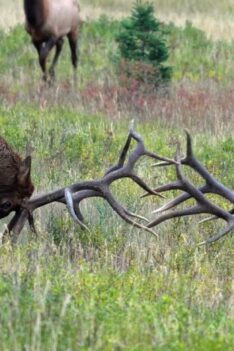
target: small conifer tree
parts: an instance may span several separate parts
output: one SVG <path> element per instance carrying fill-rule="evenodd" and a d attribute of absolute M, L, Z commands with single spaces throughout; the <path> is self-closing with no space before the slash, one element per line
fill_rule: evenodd
<path fill-rule="evenodd" d="M 165 35 L 161 23 L 155 18 L 153 5 L 149 3 L 144 3 L 138 0 L 134 5 L 130 17 L 122 21 L 118 35 L 115 37 L 118 44 L 122 61 L 121 68 L 125 67 L 126 74 L 131 77 L 143 82 L 149 83 L 157 86 L 170 80 L 172 69 L 164 64 L 169 55 L 167 46 L 165 42 Z"/>

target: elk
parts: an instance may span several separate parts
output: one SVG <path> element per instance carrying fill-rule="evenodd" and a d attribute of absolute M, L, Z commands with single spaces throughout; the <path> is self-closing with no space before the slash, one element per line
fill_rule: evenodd
<path fill-rule="evenodd" d="M 31 156 L 27 156 L 23 161 L 21 158 L 1 136 L 0 139 L 0 219 L 8 216 L 10 212 L 14 211 L 18 214 L 23 203 L 26 199 L 30 198 L 34 190 L 34 186 L 32 183 L 30 174 L 31 172 Z"/>
<path fill-rule="evenodd" d="M 65 35 L 67 37 L 69 42 L 71 53 L 71 58 L 74 70 L 74 76 L 78 62 L 78 37 L 81 23 L 80 14 L 80 7 L 76 0 L 24 0 L 24 9 L 26 20 L 26 29 L 32 38 L 32 42 L 38 53 L 40 66 L 43 72 L 43 78 L 46 82 L 48 78 L 46 63 L 48 55 L 54 46 L 55 48 L 55 53 L 49 72 L 51 79 L 54 79 L 55 75 L 55 67 L 62 50 Z"/>

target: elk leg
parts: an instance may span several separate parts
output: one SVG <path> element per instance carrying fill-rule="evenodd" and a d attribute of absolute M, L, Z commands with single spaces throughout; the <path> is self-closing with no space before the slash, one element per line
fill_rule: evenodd
<path fill-rule="evenodd" d="M 49 53 L 53 47 L 56 43 L 56 39 L 52 37 L 45 42 L 44 42 L 40 45 L 39 56 L 39 61 L 41 68 L 43 72 L 43 80 L 46 81 L 47 81 L 47 77 L 46 62 L 47 58 L 49 54 Z"/>
<path fill-rule="evenodd" d="M 76 71 L 78 63 L 79 50 L 78 46 L 77 37 L 77 33 L 75 32 L 71 32 L 68 34 L 68 38 L 71 51 L 71 58 L 74 70 L 74 79 L 75 85 L 77 81 L 76 76 Z"/>
<path fill-rule="evenodd" d="M 41 54 L 42 47 L 45 43 L 33 41 L 33 45 L 34 45 L 38 53 L 39 61 L 39 63 L 43 72 L 43 80 L 47 81 L 46 80 L 46 67 L 45 60 L 42 59 Z"/>
<path fill-rule="evenodd" d="M 38 56 L 40 54 L 40 50 L 42 42 L 41 44 L 41 42 L 33 41 L 33 45 L 34 45 L 38 53 Z"/>
<path fill-rule="evenodd" d="M 42 62 L 40 58 L 41 46 L 42 48 L 43 43 L 41 42 L 33 41 L 33 45 L 34 45 L 38 53 L 39 61 L 39 63 L 43 72 L 44 76 L 43 74 L 43 80 L 46 80 L 45 75 L 45 66 Z"/>
<path fill-rule="evenodd" d="M 57 63 L 59 57 L 61 53 L 64 41 L 63 38 L 61 38 L 57 41 L 56 46 L 56 50 L 55 55 L 53 61 L 49 70 L 49 72 L 53 80 L 55 77 L 55 73 L 54 69 Z"/>

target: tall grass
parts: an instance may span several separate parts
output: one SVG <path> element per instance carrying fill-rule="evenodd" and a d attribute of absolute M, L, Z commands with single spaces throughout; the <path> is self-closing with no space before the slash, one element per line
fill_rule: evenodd
<path fill-rule="evenodd" d="M 197 243 L 218 231 L 224 223 L 220 221 L 199 225 L 198 222 L 203 216 L 168 221 L 156 228 L 158 238 L 125 224 L 103 200 L 92 199 L 82 202 L 82 210 L 91 232 L 81 231 L 70 218 L 65 207 L 52 205 L 36 212 L 37 239 L 26 227 L 14 248 L 9 242 L 0 246 L 0 347 L 1 351 L 102 350 L 221 350 L 232 350 L 234 342 L 233 238 L 231 234 L 212 246 L 198 247 Z M 69 52 L 66 48 L 57 67 L 58 79 L 52 87 L 47 87 L 40 81 L 41 73 L 38 66 L 36 54 L 21 25 L 8 33 L 0 32 L 0 121 L 1 135 L 22 154 L 29 139 L 34 147 L 32 173 L 37 192 L 43 192 L 79 181 L 98 178 L 116 161 L 127 134 L 130 119 L 135 118 L 138 130 L 149 149 L 165 156 L 174 157 L 177 141 L 185 148 L 184 126 L 189 128 L 193 136 L 196 155 L 220 181 L 233 188 L 234 91 L 231 76 L 233 70 L 230 61 L 233 55 L 233 47 L 225 42 L 213 42 L 190 26 L 183 30 L 175 27 L 169 40 L 174 46 L 171 58 L 175 74 L 170 89 L 146 93 L 133 87 L 127 88 L 121 85 L 115 67 L 113 33 L 118 29 L 118 23 L 103 19 L 85 24 L 81 46 L 81 58 L 79 70 L 79 89 L 72 87 Z M 142 191 L 130 181 L 121 180 L 112 187 L 113 194 L 129 209 L 152 218 L 152 211 L 165 201 L 155 197 L 141 199 Z M 174 168 L 154 170 L 149 160 L 142 159 L 135 170 L 153 187 L 175 179 Z M 228 204 L 219 197 L 212 197 L 212 201 L 227 209 Z M 202 181 L 186 169 L 186 173 L 197 185 Z M 10 218 L 1 221 L 1 233 Z M 200 61 L 201 45 L 203 56 Z"/>
<path fill-rule="evenodd" d="M 36 103 L 42 110 L 60 105 L 87 113 L 96 114 L 97 111 L 114 119 L 127 118 L 137 118 L 141 120 L 150 121 L 156 118 L 165 125 L 174 126 L 182 125 L 193 130 L 204 130 L 204 128 L 221 136 L 225 134 L 233 135 L 233 125 L 234 121 L 233 112 L 234 91 L 233 87 L 234 69 L 232 64 L 233 50 L 232 45 L 221 41 L 215 42 L 207 38 L 205 33 L 189 24 L 183 29 L 170 24 L 170 34 L 168 38 L 168 45 L 170 49 L 170 59 L 169 63 L 173 68 L 173 83 L 167 91 L 150 91 L 146 93 L 135 85 L 127 86 L 118 75 L 116 60 L 118 56 L 117 46 L 114 39 L 119 27 L 119 21 L 110 21 L 105 16 L 97 21 L 91 22 L 84 25 L 80 44 L 81 54 L 78 72 L 79 86 L 79 93 L 72 89 L 71 81 L 72 69 L 68 45 L 66 45 L 56 70 L 58 81 L 52 89 L 45 90 L 41 81 L 41 72 L 38 63 L 37 54 L 22 26 L 18 26 L 8 33 L 0 32 L 1 41 L 0 46 L 0 70 L 1 74 L 0 89 L 1 94 L 0 99 L 1 103 L 7 106 L 18 103 Z"/>
<path fill-rule="evenodd" d="M 198 227 L 197 219 L 173 220 L 159 227 L 157 239 L 124 223 L 114 215 L 105 202 L 92 200 L 84 203 L 82 208 L 91 231 L 86 234 L 73 224 L 66 211 L 59 206 L 49 206 L 47 210 L 38 210 L 36 217 L 38 240 L 26 230 L 21 236 L 15 249 L 8 244 L 1 246 L 0 265 L 1 269 L 0 288 L 1 315 L 0 322 L 0 337 L 2 350 L 100 350 L 118 349 L 201 350 L 231 350 L 233 343 L 233 289 L 232 285 L 233 263 L 232 236 L 228 236 L 225 240 L 210 247 L 197 248 L 196 243 L 220 229 L 221 223 Z M 33 178 L 38 191 L 48 190 L 77 181 L 96 178 L 116 160 L 119 148 L 124 142 L 128 123 L 116 121 L 106 118 L 83 115 L 60 108 L 40 110 L 36 107 L 18 105 L 14 108 L 1 110 L 1 132 L 14 147 L 22 151 L 29 138 L 35 149 L 33 160 Z M 232 186 L 233 142 L 224 136 L 220 139 L 210 138 L 203 134 L 194 139 L 196 153 L 215 175 L 227 185 Z M 138 123 L 138 130 L 145 139 L 148 148 L 164 155 L 173 156 L 176 140 L 183 140 L 178 129 L 164 129 L 155 121 L 150 123 Z M 121 181 L 113 189 L 120 201 L 133 211 L 148 215 L 162 202 L 156 198 L 138 201 L 141 193 L 131 182 Z M 171 170 L 156 172 L 152 171 L 150 164 L 142 160 L 137 172 L 153 186 L 174 179 L 174 174 Z"/>
<path fill-rule="evenodd" d="M 234 3 L 230 0 L 226 0 L 222 2 L 209 0 L 177 0 L 179 1 L 171 0 L 152 0 L 151 3 L 155 6 L 157 10 L 166 12 L 171 11 L 180 13 L 182 12 L 189 13 L 189 14 L 198 12 L 202 13 L 217 14 L 233 14 L 234 10 Z M 112 11 L 116 9 L 120 9 L 124 11 L 131 9 L 136 0 L 132 0 L 126 3 L 125 1 L 121 0 L 107 1 L 109 0 L 90 0 L 89 4 L 95 7 L 108 8 Z M 87 3 L 87 2 L 81 0 L 81 3 L 84 7 Z"/>

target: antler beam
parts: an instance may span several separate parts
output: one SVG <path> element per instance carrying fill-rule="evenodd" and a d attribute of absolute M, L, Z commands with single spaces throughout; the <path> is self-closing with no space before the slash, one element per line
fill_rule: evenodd
<path fill-rule="evenodd" d="M 132 219 L 133 218 L 140 220 L 147 221 L 147 219 L 131 212 L 126 209 L 115 199 L 110 190 L 110 185 L 115 181 L 124 178 L 129 178 L 149 194 L 162 196 L 146 184 L 143 179 L 136 175 L 134 171 L 134 167 L 136 163 L 141 157 L 146 156 L 156 160 L 165 162 L 176 165 L 176 161 L 158 155 L 147 150 L 141 137 L 131 127 L 126 142 L 120 154 L 117 164 L 108 169 L 104 176 L 100 179 L 75 183 L 69 186 L 41 195 L 36 196 L 24 202 L 21 209 L 15 215 L 8 225 L 8 232 L 13 232 L 13 241 L 15 243 L 27 220 L 32 228 L 34 228 L 33 213 L 37 209 L 53 202 L 58 202 L 66 204 L 72 217 L 83 229 L 87 229 L 80 208 L 80 203 L 85 199 L 92 197 L 100 197 L 106 200 L 111 207 L 123 220 L 132 225 L 145 230 L 156 236 L 153 230 L 137 221 Z M 136 146 L 127 158 L 127 154 L 132 141 L 136 141 Z"/>
<path fill-rule="evenodd" d="M 198 161 L 194 155 L 192 145 L 192 140 L 190 135 L 186 130 L 187 144 L 187 152 L 184 158 L 180 159 L 179 149 L 177 149 L 175 160 L 160 156 L 147 150 L 141 137 L 132 127 L 129 132 L 127 139 L 124 146 L 121 151 L 118 161 L 115 165 L 109 168 L 101 179 L 79 182 L 57 190 L 25 200 L 8 225 L 8 229 L 4 234 L 13 232 L 12 239 L 15 243 L 27 220 L 31 228 L 35 233 L 33 214 L 35 210 L 39 208 L 54 202 L 59 202 L 67 205 L 68 210 L 74 221 L 80 225 L 82 229 L 89 230 L 85 223 L 80 207 L 81 202 L 85 199 L 93 197 L 100 197 L 106 200 L 110 206 L 123 220 L 132 225 L 156 235 L 152 228 L 169 219 L 205 213 L 213 215 L 203 221 L 220 218 L 228 224 L 216 235 L 201 243 L 201 244 L 212 243 L 220 239 L 234 229 L 234 209 L 227 211 L 206 198 L 205 194 L 210 193 L 222 196 L 233 205 L 234 203 L 234 192 L 215 179 L 202 164 Z M 147 193 L 143 196 L 155 195 L 163 197 L 162 193 L 172 190 L 179 190 L 184 192 L 153 212 L 158 213 L 166 212 L 150 222 L 144 217 L 127 210 L 122 204 L 117 201 L 111 192 L 110 187 L 113 182 L 124 178 L 129 178 Z M 176 169 L 177 180 L 153 189 L 146 184 L 144 180 L 137 175 L 134 170 L 137 161 L 144 156 L 146 156 L 161 162 L 153 165 L 158 167 L 175 165 Z M 203 186 L 196 188 L 184 175 L 182 169 L 183 165 L 188 166 L 198 173 L 206 181 Z M 179 205 L 185 202 L 191 198 L 196 199 L 196 205 L 183 209 L 174 209 Z M 130 153 L 129 150 L 132 141 L 137 142 L 135 147 Z M 143 220 L 146 224 L 142 224 Z"/>

